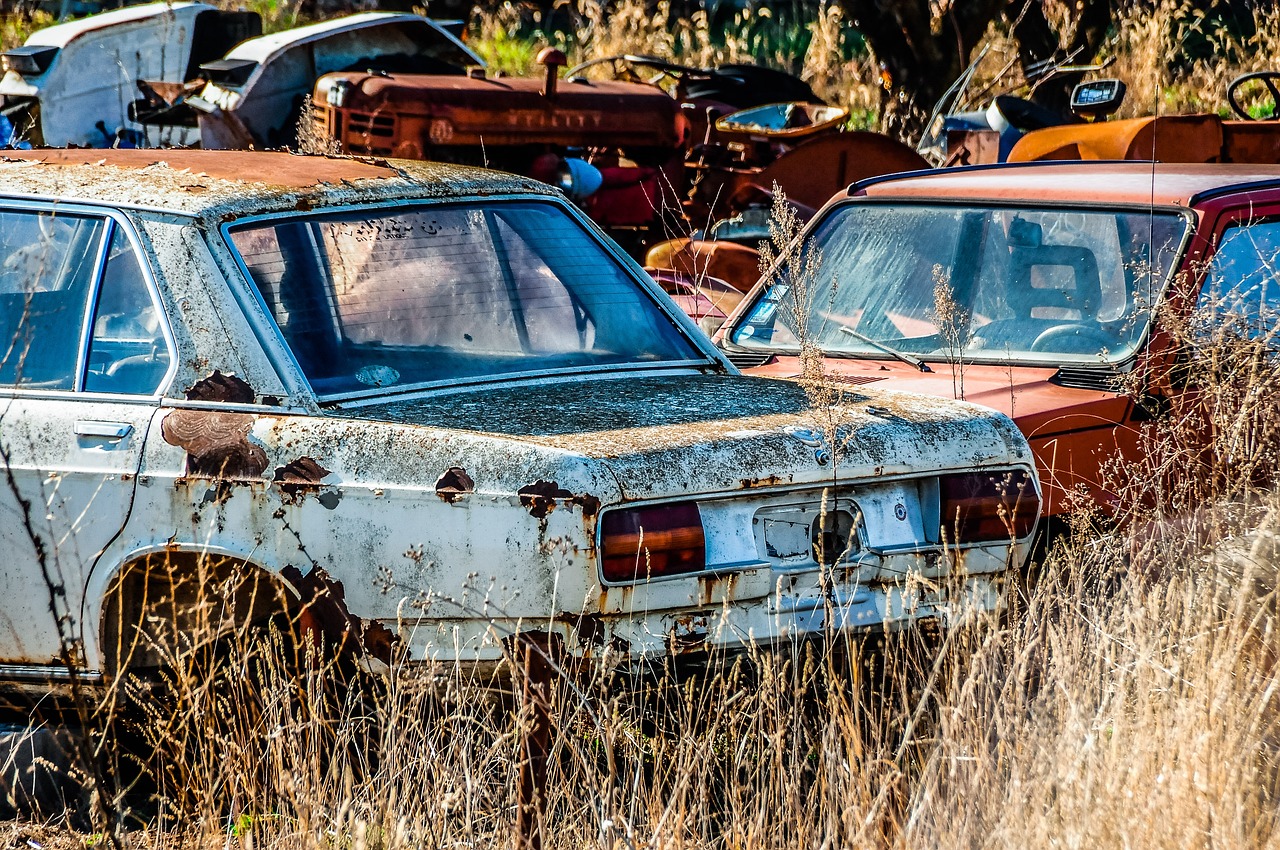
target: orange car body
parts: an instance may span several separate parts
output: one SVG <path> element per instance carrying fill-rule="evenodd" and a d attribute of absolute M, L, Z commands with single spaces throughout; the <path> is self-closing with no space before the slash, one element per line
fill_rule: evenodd
<path fill-rule="evenodd" d="M 1109 511 L 1118 507 L 1104 467 L 1142 452 L 1143 428 L 1175 391 L 1153 386 L 1138 394 L 1120 388 L 1117 377 L 1173 356 L 1168 334 L 1162 329 L 1156 302 L 1178 312 L 1193 309 L 1212 275 L 1215 287 L 1236 286 L 1215 269 L 1215 251 L 1230 237 L 1233 263 L 1241 243 L 1270 245 L 1272 221 L 1280 253 L 1280 166 L 1075 162 L 1054 162 L 917 172 L 864 182 L 831 201 L 808 226 L 809 244 L 818 244 L 824 255 L 810 296 L 810 338 L 827 339 L 825 369 L 838 381 L 853 387 L 869 384 L 982 403 L 1010 415 L 1029 439 L 1044 487 L 1044 514 L 1060 515 L 1071 507 L 1070 493 L 1084 495 Z M 798 348 L 775 277 L 763 279 L 717 333 L 717 342 L 745 372 L 779 378 L 800 377 Z M 967 306 L 969 352 L 957 364 L 956 348 L 947 350 L 934 303 L 912 317 L 887 309 L 875 325 L 875 304 L 930 304 L 940 278 L 959 292 L 973 262 L 988 264 L 999 296 Z M 964 222 L 967 216 L 976 235 L 979 222 L 988 232 L 980 259 L 945 267 L 945 258 L 929 268 L 903 269 L 902 254 L 946 244 L 949 222 Z M 1130 254 L 1121 271 L 1112 271 L 1118 292 L 1107 292 L 1108 244 L 1088 221 L 1127 223 Z M 942 225 L 904 227 L 901 242 L 857 226 L 893 222 L 895 216 L 934 216 Z M 1017 270 L 1036 254 L 1059 266 L 1061 286 L 1035 271 L 1018 279 Z M 1056 305 L 1020 320 L 1001 315 L 1028 298 Z M 1145 298 L 1134 294 L 1133 257 L 1146 256 Z M 972 347 L 973 336 L 1004 324 L 1013 329 L 986 346 Z M 1254 277 L 1270 279 L 1270 292 L 1280 290 L 1274 275 L 1255 270 Z M 895 287 L 921 289 L 910 300 L 895 294 Z M 1141 245 L 1143 235 L 1160 234 L 1161 246 Z M 867 292 L 857 304 L 844 295 L 847 289 Z M 868 340 L 876 326 L 891 329 L 876 340 Z M 1260 260 L 1267 273 L 1274 253 Z M 876 344 L 897 348 L 897 357 Z M 869 255 L 880 265 L 866 269 Z"/>

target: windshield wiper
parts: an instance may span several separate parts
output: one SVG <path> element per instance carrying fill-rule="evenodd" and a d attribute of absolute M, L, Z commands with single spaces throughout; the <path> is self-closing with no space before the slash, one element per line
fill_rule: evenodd
<path fill-rule="evenodd" d="M 928 373 L 933 371 L 924 361 L 910 354 L 903 352 L 859 332 L 849 327 L 843 326 L 838 326 L 838 330 L 893 356 L 922 372 Z"/>

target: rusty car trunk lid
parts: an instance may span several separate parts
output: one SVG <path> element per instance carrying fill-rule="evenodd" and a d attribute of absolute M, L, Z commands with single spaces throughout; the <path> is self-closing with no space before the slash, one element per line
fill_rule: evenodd
<path fill-rule="evenodd" d="M 690 376 L 682 375 L 489 388 L 482 393 L 460 392 L 330 410 L 329 415 L 384 421 L 452 431 L 477 432 L 597 460 L 615 475 L 625 499 L 650 498 L 673 492 L 723 492 L 757 485 L 744 479 L 749 471 L 766 470 L 780 486 L 826 483 L 836 478 L 904 475 L 927 470 L 965 469 L 982 464 L 1026 463 L 1025 445 L 1010 419 L 981 407 L 893 392 L 844 392 L 830 408 L 814 407 L 803 388 L 792 382 L 731 376 Z"/>

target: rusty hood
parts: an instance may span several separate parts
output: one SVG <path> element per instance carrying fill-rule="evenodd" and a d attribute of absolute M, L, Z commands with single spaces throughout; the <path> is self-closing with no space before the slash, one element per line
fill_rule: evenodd
<path fill-rule="evenodd" d="M 613 473 L 625 499 L 728 491 L 769 481 L 780 485 L 830 482 L 834 472 L 841 479 L 886 476 L 990 465 L 1031 463 L 1026 441 L 1005 415 L 974 405 L 894 392 L 840 392 L 831 406 L 816 405 L 797 383 L 761 378 L 710 375 L 604 379 L 489 388 L 329 411 L 330 415 L 446 430 L 452 438 L 499 439 L 540 447 L 564 458 L 578 456 Z"/>

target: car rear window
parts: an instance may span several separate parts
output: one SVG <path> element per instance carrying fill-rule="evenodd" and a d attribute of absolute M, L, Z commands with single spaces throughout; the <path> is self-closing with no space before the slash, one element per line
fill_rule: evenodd
<path fill-rule="evenodd" d="M 565 212 L 552 204 L 530 201 L 353 211 L 261 221 L 229 230 L 230 237 L 266 306 L 318 396 L 336 396 L 526 373 L 668 364 L 705 358 L 625 267 Z"/>

